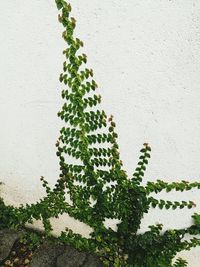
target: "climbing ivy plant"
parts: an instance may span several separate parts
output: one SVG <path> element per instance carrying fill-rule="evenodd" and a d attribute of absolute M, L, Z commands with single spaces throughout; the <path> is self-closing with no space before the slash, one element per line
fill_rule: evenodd
<path fill-rule="evenodd" d="M 62 96 L 64 104 L 58 114 L 64 124 L 56 144 L 60 168 L 60 176 L 56 183 L 54 188 L 50 188 L 47 181 L 41 176 L 42 185 L 46 190 L 46 196 L 35 204 L 25 204 L 18 208 L 11 206 L 6 206 L 2 199 L 0 203 L 0 227 L 17 227 L 28 223 L 32 223 L 34 219 L 43 221 L 45 232 L 48 237 L 53 230 L 49 219 L 65 213 L 91 227 L 92 231 L 89 238 L 85 238 L 68 228 L 58 237 L 62 242 L 72 245 L 78 249 L 85 250 L 95 253 L 101 258 L 105 266 L 121 267 L 125 266 L 142 267 L 176 267 L 187 266 L 187 262 L 179 257 L 173 264 L 173 260 L 177 253 L 183 250 L 189 250 L 193 247 L 200 245 L 200 239 L 194 236 L 200 234 L 200 215 L 196 214 L 192 215 L 194 224 L 187 228 L 163 231 L 163 226 L 159 224 L 149 226 L 149 230 L 142 234 L 138 233 L 144 213 L 148 213 L 150 208 L 171 209 L 193 208 L 196 204 L 191 201 L 173 201 L 158 199 L 152 196 L 164 190 L 168 192 L 173 190 L 180 191 L 187 191 L 195 188 L 200 190 L 200 182 L 191 183 L 186 181 L 168 183 L 160 180 L 153 182 L 142 183 L 144 175 L 150 156 L 151 148 L 146 142 L 141 150 L 138 164 L 132 176 L 128 177 L 125 171 L 121 160 L 113 116 L 107 117 L 105 111 L 100 108 L 101 97 L 98 93 L 97 84 L 93 77 L 93 70 L 87 67 L 87 56 L 82 51 L 83 43 L 80 39 L 76 38 L 74 32 L 76 25 L 76 20 L 70 16 L 71 5 L 63 0 L 55 0 L 57 7 L 60 11 L 58 19 L 65 29 L 62 35 L 67 44 L 67 48 L 63 52 L 65 59 L 62 72 L 59 78 L 62 85 Z M 115 219 L 119 221 L 117 231 L 105 226 L 105 219 Z M 189 240 L 183 239 L 187 235 L 191 236 Z"/>

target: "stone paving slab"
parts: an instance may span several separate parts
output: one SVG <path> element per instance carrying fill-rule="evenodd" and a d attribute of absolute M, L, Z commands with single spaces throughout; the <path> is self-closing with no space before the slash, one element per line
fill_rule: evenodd
<path fill-rule="evenodd" d="M 85 263 L 81 266 L 84 267 L 105 267 L 101 261 L 100 262 L 99 258 L 93 255 L 89 255 L 91 254 L 87 255 L 87 257 Z"/>
<path fill-rule="evenodd" d="M 57 258 L 59 256 L 64 252 L 65 248 L 63 245 L 56 245 L 52 243 L 44 243 L 37 249 L 33 255 L 32 260 L 30 264 L 30 267 L 55 267 Z"/>
<path fill-rule="evenodd" d="M 98 258 L 98 257 L 88 254 L 84 252 L 81 252 L 71 247 L 52 243 L 45 243 L 38 248 L 33 255 L 33 257 L 31 263 L 30 262 L 30 267 L 104 267 L 104 266 Z"/>
<path fill-rule="evenodd" d="M 74 249 L 70 247 L 67 247 L 63 253 L 57 258 L 56 265 L 58 267 L 79 267 L 83 266 L 84 263 L 86 259 L 86 253 L 82 252 L 78 252 L 80 251 Z"/>
<path fill-rule="evenodd" d="M 22 231 L 10 230 L 11 229 L 6 229 L 4 230 L 0 230 L 0 263 L 6 258 L 7 258 L 15 242 L 21 237 L 22 237 L 23 233 Z"/>

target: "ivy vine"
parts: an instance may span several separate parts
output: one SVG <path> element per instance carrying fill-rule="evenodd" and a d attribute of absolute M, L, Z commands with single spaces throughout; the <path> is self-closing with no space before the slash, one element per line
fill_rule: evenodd
<path fill-rule="evenodd" d="M 98 86 L 93 76 L 93 70 L 87 67 L 87 56 L 79 51 L 83 46 L 83 42 L 74 36 L 74 30 L 76 26 L 76 20 L 70 16 L 71 5 L 63 0 L 55 0 L 57 7 L 60 12 L 58 17 L 59 21 L 64 27 L 63 37 L 67 44 L 67 48 L 63 52 L 65 59 L 62 72 L 59 78 L 63 89 L 61 93 L 64 103 L 58 115 L 64 123 L 64 127 L 60 131 L 60 135 L 56 143 L 60 169 L 60 175 L 54 187 L 50 187 L 45 179 L 41 176 L 41 182 L 46 191 L 46 196 L 36 203 L 23 205 L 18 208 L 6 205 L 1 198 L 0 205 L 0 227 L 19 227 L 37 220 L 42 220 L 46 236 L 51 235 L 53 229 L 50 222 L 50 218 L 57 218 L 61 214 L 65 213 L 89 226 L 93 229 L 89 239 L 77 234 L 67 227 L 58 238 L 63 242 L 69 244 L 81 250 L 86 250 L 97 254 L 107 266 L 121 267 L 125 266 L 142 267 L 179 267 L 187 266 L 187 262 L 180 258 L 173 260 L 177 253 L 183 250 L 187 250 L 200 245 L 200 239 L 196 237 L 200 232 L 200 215 L 195 213 L 192 217 L 194 224 L 187 228 L 163 231 L 163 226 L 159 224 L 149 226 L 149 230 L 142 234 L 138 234 L 143 216 L 150 208 L 171 209 L 193 208 L 196 204 L 191 201 L 173 201 L 158 199 L 152 196 L 164 190 L 169 193 L 173 190 L 184 192 L 195 188 L 200 190 L 200 183 L 184 181 L 169 183 L 159 180 L 152 182 L 142 183 L 145 171 L 149 161 L 151 148 L 146 142 L 141 150 L 138 164 L 132 176 L 128 177 L 121 160 L 113 116 L 107 117 L 105 111 L 100 108 L 101 97 L 96 90 Z M 115 219 L 119 220 L 116 231 L 110 228 L 106 227 L 104 223 L 106 219 Z M 189 240 L 183 239 L 187 235 L 191 236 Z M 67 201 L 66 195 L 70 196 L 70 201 Z"/>

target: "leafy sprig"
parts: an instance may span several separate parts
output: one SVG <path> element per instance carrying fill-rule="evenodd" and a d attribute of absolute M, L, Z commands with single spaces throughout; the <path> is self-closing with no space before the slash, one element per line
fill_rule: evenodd
<path fill-rule="evenodd" d="M 58 114 L 64 125 L 60 131 L 60 135 L 56 143 L 57 155 L 59 159 L 60 175 L 54 187 L 50 187 L 45 179 L 41 177 L 42 186 L 46 189 L 46 196 L 36 203 L 22 205 L 18 208 L 11 206 L 7 206 L 0 198 L 0 227 L 19 227 L 35 220 L 42 220 L 46 236 L 51 235 L 52 231 L 51 218 L 58 218 L 61 214 L 65 213 L 91 227 L 92 231 L 89 238 L 82 237 L 80 234 L 76 234 L 69 228 L 62 232 L 59 238 L 62 242 L 69 244 L 79 249 L 86 250 L 97 254 L 107 266 L 124 267 L 122 266 L 147 267 L 183 267 L 187 265 L 186 261 L 179 258 L 173 263 L 174 258 L 178 252 L 200 245 L 200 240 L 196 237 L 200 232 L 200 215 L 195 213 L 192 217 L 194 222 L 190 227 L 182 229 L 174 229 L 163 231 L 163 226 L 159 224 L 149 226 L 149 230 L 141 234 L 138 234 L 143 216 L 153 207 L 162 209 L 193 208 L 196 204 L 192 201 L 175 201 L 158 199 L 154 196 L 162 191 L 170 192 L 174 190 L 183 192 L 193 189 L 200 189 L 200 183 L 184 181 L 170 183 L 160 180 L 153 182 L 149 181 L 145 184 L 144 177 L 147 166 L 149 162 L 151 149 L 146 142 L 141 150 L 138 164 L 131 178 L 128 177 L 121 160 L 120 156 L 115 123 L 112 115 L 107 116 L 105 111 L 101 109 L 101 97 L 98 92 L 98 86 L 94 78 L 93 70 L 87 66 L 87 56 L 82 52 L 84 43 L 75 36 L 76 20 L 70 16 L 72 6 L 64 0 L 55 0 L 57 7 L 60 11 L 58 19 L 65 29 L 62 35 L 68 46 L 63 52 L 64 57 L 63 70 L 59 77 L 62 86 L 61 95 L 64 103 Z M 107 219 L 118 219 L 117 230 L 104 226 Z M 183 239 L 187 235 L 192 237 L 188 240 Z M 70 201 L 65 197 L 68 193 Z"/>

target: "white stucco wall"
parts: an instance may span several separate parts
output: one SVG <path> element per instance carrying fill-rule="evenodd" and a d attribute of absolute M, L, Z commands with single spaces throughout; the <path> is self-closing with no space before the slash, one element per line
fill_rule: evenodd
<path fill-rule="evenodd" d="M 200 0 L 138 0 L 130 1 L 114 0 L 106 1 L 72 0 L 73 14 L 77 20 L 77 34 L 85 43 L 85 52 L 88 56 L 89 64 L 94 70 L 103 100 L 103 108 L 115 117 L 124 165 L 130 176 L 136 165 L 140 149 L 145 141 L 151 144 L 152 150 L 152 157 L 145 177 L 150 180 L 163 179 L 169 181 L 185 179 L 191 181 L 200 180 L 200 103 Z M 56 114 L 61 105 L 59 75 L 62 68 L 64 43 L 61 37 L 62 28 L 57 21 L 57 10 L 53 0 L 25 0 L 0 1 L 0 110 L 0 181 L 4 182 L 1 192 L 7 203 L 18 205 L 21 203 L 37 201 L 44 193 L 39 179 L 42 174 L 53 186 L 59 174 L 59 168 L 54 146 L 61 124 Z M 166 228 L 187 226 L 191 223 L 190 215 L 200 211 L 200 194 L 194 190 L 184 194 L 184 199 L 192 199 L 198 203 L 197 209 L 165 212 L 154 210 L 144 218 L 142 230 L 147 229 L 147 225 L 157 222 L 164 223 Z M 71 221 L 62 219 L 56 226 L 57 233 L 67 224 L 87 236 L 89 229 Z M 200 249 L 195 249 L 189 253 L 183 253 L 189 262 L 189 267 L 198 267 L 200 260 Z M 183 199 L 179 194 L 173 193 L 171 199 Z"/>

